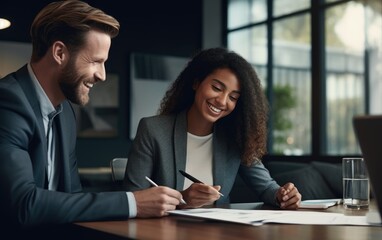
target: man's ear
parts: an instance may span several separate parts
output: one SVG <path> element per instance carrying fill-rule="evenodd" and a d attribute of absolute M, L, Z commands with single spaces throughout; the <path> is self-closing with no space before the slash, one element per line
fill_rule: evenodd
<path fill-rule="evenodd" d="M 67 60 L 68 56 L 68 52 L 66 46 L 63 42 L 59 41 L 57 41 L 53 43 L 52 48 L 52 55 L 55 61 L 60 65 L 64 64 Z"/>

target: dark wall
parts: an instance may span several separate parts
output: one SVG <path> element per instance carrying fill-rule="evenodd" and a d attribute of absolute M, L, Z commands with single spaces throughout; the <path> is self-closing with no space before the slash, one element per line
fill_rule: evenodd
<path fill-rule="evenodd" d="M 131 143 L 129 130 L 130 122 L 129 92 L 130 88 L 129 83 L 130 82 L 129 55 L 134 52 L 158 54 L 171 55 L 189 57 L 192 53 L 201 48 L 202 16 L 202 7 L 201 0 L 189 0 L 183 1 L 173 0 L 159 1 L 155 0 L 147 1 L 142 1 L 125 1 L 121 2 L 119 7 L 113 6 L 103 3 L 99 5 L 104 11 L 116 17 L 121 23 L 121 30 L 119 35 L 113 41 L 107 66 L 108 71 L 119 75 L 121 80 L 120 89 L 120 121 L 119 128 L 120 130 L 118 138 L 112 139 L 78 139 L 78 156 L 80 166 L 108 166 L 109 160 L 115 157 L 126 157 Z M 121 5 L 129 5 L 125 8 Z"/>
<path fill-rule="evenodd" d="M 87 3 L 99 8 L 118 19 L 121 24 L 120 34 L 113 40 L 109 55 L 109 59 L 106 65 L 107 72 L 118 74 L 120 81 L 119 135 L 114 138 L 79 138 L 77 142 L 77 153 L 80 167 L 89 167 L 108 166 L 109 160 L 115 157 L 126 157 L 130 147 L 129 128 L 130 109 L 129 104 L 129 84 L 130 78 L 129 55 L 135 52 L 190 57 L 193 53 L 201 48 L 202 40 L 202 0 L 166 0 L 162 1 L 154 0 L 114 1 L 94 0 Z M 30 42 L 29 35 L 29 27 L 34 17 L 40 9 L 50 1 L 22 1 L 2 1 L 0 12 L 0 17 L 9 17 L 13 23 L 11 28 L 0 31 L 0 41 Z"/>

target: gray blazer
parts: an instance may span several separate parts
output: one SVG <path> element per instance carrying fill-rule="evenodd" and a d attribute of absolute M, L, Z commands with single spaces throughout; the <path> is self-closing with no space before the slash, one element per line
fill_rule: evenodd
<path fill-rule="evenodd" d="M 34 86 L 25 65 L 24 67 L 0 80 L 0 218 L 0 222 L 15 226 L 24 225 L 28 226 L 32 225 L 55 224 L 66 223 L 78 221 L 89 221 L 113 219 L 127 219 L 129 215 L 128 201 L 125 192 L 101 193 L 81 193 L 82 189 L 77 167 L 77 161 L 75 153 L 76 139 L 76 125 L 74 111 L 68 101 L 63 101 L 63 111 L 58 115 L 57 130 L 60 153 L 59 152 L 60 175 L 58 191 L 48 191 L 46 170 L 47 158 L 47 142 L 45 136 L 41 112 Z"/>
<path fill-rule="evenodd" d="M 187 138 L 187 126 L 186 111 L 176 115 L 162 115 L 144 118 L 140 120 L 135 139 L 128 155 L 128 161 L 125 176 L 125 184 L 129 190 L 133 191 L 147 188 L 151 186 L 144 176 L 149 177 L 159 185 L 167 186 L 175 189 L 179 191 L 183 190 L 184 178 L 177 170 L 185 170 L 186 160 Z M 262 163 L 256 163 L 249 167 L 242 165 L 239 152 L 237 146 L 225 135 L 226 131 L 217 124 L 215 124 L 213 139 L 213 177 L 214 185 L 221 185 L 221 192 L 224 196 L 219 199 L 216 203 L 221 204 L 229 202 L 229 195 L 237 175 L 239 174 L 256 195 L 266 203 L 274 205 L 276 191 L 280 187 L 271 177 L 268 171 Z"/>

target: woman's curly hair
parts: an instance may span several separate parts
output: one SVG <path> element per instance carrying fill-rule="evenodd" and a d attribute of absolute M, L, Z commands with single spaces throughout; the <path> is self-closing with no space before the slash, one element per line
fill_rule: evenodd
<path fill-rule="evenodd" d="M 267 131 L 268 109 L 268 103 L 264 94 L 261 84 L 254 67 L 238 54 L 223 48 L 210 48 L 199 52 L 191 59 L 172 85 L 170 86 L 161 102 L 158 114 L 163 115 L 177 113 L 189 109 L 194 101 L 195 92 L 192 85 L 196 82 L 202 82 L 210 74 L 216 70 L 226 68 L 231 70 L 236 76 L 240 83 L 240 97 L 233 112 L 227 116 L 219 120 L 219 125 L 223 126 L 227 131 L 231 139 L 233 139 L 239 148 L 243 165 L 249 165 L 256 161 L 260 161 L 260 159 L 266 152 Z"/>

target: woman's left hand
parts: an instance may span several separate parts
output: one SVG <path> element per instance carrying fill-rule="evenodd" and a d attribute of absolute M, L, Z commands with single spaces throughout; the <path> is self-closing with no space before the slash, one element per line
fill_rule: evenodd
<path fill-rule="evenodd" d="M 298 190 L 295 186 L 294 184 L 289 182 L 290 183 L 287 183 L 283 186 L 279 188 L 276 194 L 277 200 L 279 202 L 281 210 L 282 209 L 298 209 L 299 205 L 300 205 L 302 196 L 301 195 Z"/>

